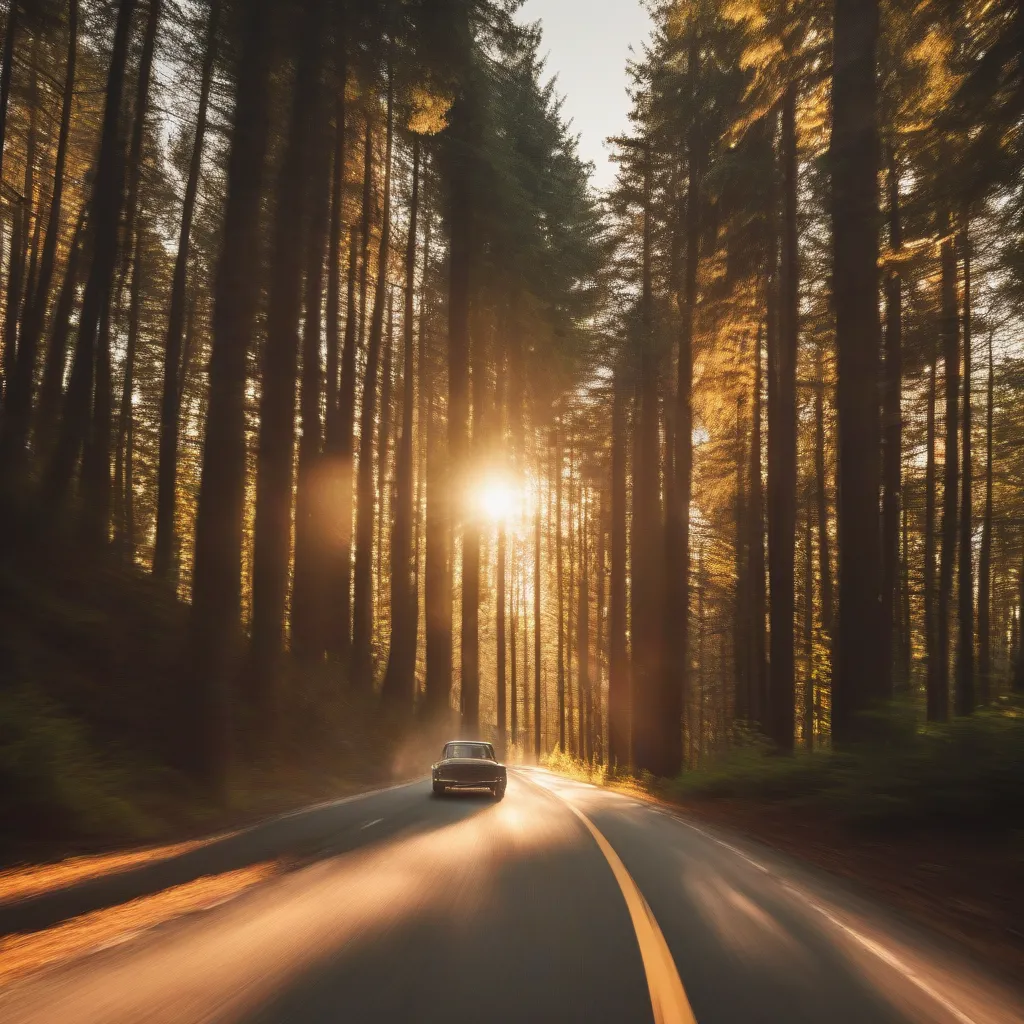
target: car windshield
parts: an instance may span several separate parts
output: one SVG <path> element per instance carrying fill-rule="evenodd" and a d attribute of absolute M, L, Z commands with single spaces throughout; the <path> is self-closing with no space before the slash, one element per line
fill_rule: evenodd
<path fill-rule="evenodd" d="M 454 742 L 446 745 L 444 754 L 444 758 L 464 758 L 494 760 L 493 750 L 489 744 L 479 743 Z"/>

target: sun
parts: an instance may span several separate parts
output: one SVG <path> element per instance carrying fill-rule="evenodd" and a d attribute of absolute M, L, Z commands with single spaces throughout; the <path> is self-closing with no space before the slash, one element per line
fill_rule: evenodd
<path fill-rule="evenodd" d="M 490 475 L 481 480 L 476 489 L 476 502 L 482 515 L 493 522 L 502 522 L 511 519 L 518 509 L 519 497 L 517 490 L 507 478 L 497 475 Z"/>

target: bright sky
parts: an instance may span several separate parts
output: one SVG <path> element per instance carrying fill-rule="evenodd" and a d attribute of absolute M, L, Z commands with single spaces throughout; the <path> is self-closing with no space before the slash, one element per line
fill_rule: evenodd
<path fill-rule="evenodd" d="M 572 122 L 572 130 L 580 136 L 580 157 L 594 163 L 593 184 L 598 188 L 606 188 L 613 182 L 616 167 L 609 162 L 605 139 L 627 130 L 629 103 L 625 70 L 631 47 L 637 54 L 651 27 L 650 17 L 638 0 L 526 0 L 519 13 L 521 23 L 543 21 L 542 53 L 547 55 L 547 73 L 558 77 L 557 92 L 564 97 L 563 115 Z"/>

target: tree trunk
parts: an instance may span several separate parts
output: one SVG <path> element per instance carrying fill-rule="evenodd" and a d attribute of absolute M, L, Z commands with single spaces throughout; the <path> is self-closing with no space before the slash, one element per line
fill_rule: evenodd
<path fill-rule="evenodd" d="M 380 412 L 378 426 L 378 438 L 376 491 L 378 506 L 374 522 L 376 535 L 374 581 L 373 592 L 374 622 L 382 621 L 384 617 L 382 596 L 385 586 L 385 568 L 383 560 L 386 533 L 385 526 L 392 518 L 391 497 L 389 481 L 392 411 L 394 332 L 394 290 L 388 285 L 386 330 L 384 335 L 381 377 Z"/>
<path fill-rule="evenodd" d="M 831 212 L 834 268 L 833 275 L 838 370 L 837 403 L 839 446 L 838 490 L 839 570 L 839 631 L 832 689 L 832 735 L 837 743 L 845 743 L 857 733 L 857 713 L 874 696 L 885 693 L 885 669 L 879 665 L 880 640 L 881 536 L 879 513 L 880 440 L 878 390 L 881 329 L 878 307 L 879 279 L 879 215 L 876 50 L 879 22 L 878 0 L 834 0 L 831 166 L 832 180 Z"/>
<path fill-rule="evenodd" d="M 779 288 L 779 327 L 774 372 L 775 385 L 769 409 L 769 521 L 770 639 L 771 647 L 768 720 L 770 736 L 782 752 L 794 749 L 795 666 L 794 639 L 797 439 L 796 371 L 799 324 L 799 280 L 797 212 L 798 166 L 796 131 L 797 86 L 791 82 L 786 88 L 782 103 L 781 159 L 783 202 Z"/>
<path fill-rule="evenodd" d="M 30 229 L 34 214 L 35 169 L 38 135 L 37 129 L 39 109 L 38 75 L 40 60 L 41 31 L 37 29 L 32 35 L 32 46 L 29 57 L 29 82 L 26 102 L 29 116 L 22 193 L 14 212 L 14 224 L 10 252 L 3 338 L 3 374 L 9 393 L 17 373 L 16 368 L 19 334 L 24 312 L 28 304 L 32 287 L 31 274 L 26 288 L 25 276 L 26 264 L 30 250 Z"/>
<path fill-rule="evenodd" d="M 141 299 L 142 255 L 143 240 L 140 236 L 135 241 L 129 301 L 129 312 L 121 403 L 119 409 L 115 463 L 114 504 L 114 523 L 115 541 L 124 560 L 130 565 L 134 560 L 134 539 L 132 497 L 134 485 L 133 474 L 133 400 L 136 356 L 138 341 Z M 142 234 L 141 219 L 137 224 L 137 231 Z"/>
<path fill-rule="evenodd" d="M 413 474 L 413 452 L 415 393 L 414 382 L 414 355 L 415 351 L 414 314 L 417 228 L 419 208 L 419 172 L 420 146 L 418 136 L 413 143 L 412 185 L 405 267 L 406 276 L 403 327 L 403 387 L 401 432 L 396 457 L 396 485 L 391 544 L 391 633 L 389 659 L 383 689 L 384 696 L 411 710 L 414 698 L 418 608 L 414 580 L 416 569 L 413 547 L 414 503 Z M 504 624 L 499 620 L 499 652 L 503 646 Z M 498 583 L 501 590 L 500 612 L 503 616 L 503 578 Z M 499 687 L 503 689 L 504 679 L 499 679 Z"/>
<path fill-rule="evenodd" d="M 62 285 L 53 314 L 49 343 L 47 348 L 36 411 L 35 444 L 36 460 L 39 464 L 50 456 L 59 420 L 68 344 L 71 332 L 71 319 L 76 299 L 84 248 L 87 244 L 85 226 L 86 210 L 84 207 L 80 213 L 70 247 Z"/>
<path fill-rule="evenodd" d="M 392 68 L 388 67 L 387 115 L 383 209 L 374 300 L 367 351 L 360 423 L 360 444 L 357 477 L 357 515 L 356 519 L 353 615 L 352 682 L 357 689 L 369 691 L 373 685 L 372 641 L 373 627 L 372 565 L 375 506 L 374 497 L 373 458 L 379 367 L 383 336 L 391 226 L 390 218 L 394 91 Z"/>
<path fill-rule="evenodd" d="M 986 410 L 986 446 L 985 501 L 979 563 L 978 602 L 978 660 L 979 702 L 984 705 L 991 701 L 993 694 L 991 674 L 991 565 L 993 514 L 993 420 L 994 398 L 994 369 L 992 349 L 992 331 L 990 328 L 988 343 L 988 376 Z"/>
<path fill-rule="evenodd" d="M 630 668 L 626 640 L 627 617 L 629 613 L 626 596 L 626 400 L 622 367 L 616 367 L 612 382 L 611 415 L 611 576 L 608 585 L 608 765 L 613 771 L 619 767 L 625 768 L 630 762 Z"/>
<path fill-rule="evenodd" d="M 312 191 L 320 176 L 311 169 L 316 160 L 314 137 L 320 105 L 320 70 L 323 58 L 323 5 L 314 0 L 304 3 L 287 140 L 276 184 L 276 207 L 266 319 L 266 338 L 262 353 L 259 431 L 256 458 L 256 485 L 252 575 L 252 609 L 249 684 L 255 719 L 255 741 L 269 739 L 279 718 L 275 688 L 284 647 L 285 619 L 291 549 L 296 397 L 302 293 L 304 237 L 308 226 Z"/>
<path fill-rule="evenodd" d="M 822 627 L 828 641 L 832 641 L 834 633 L 831 546 L 829 531 L 829 513 L 828 490 L 825 463 L 825 424 L 824 401 L 825 384 L 822 345 L 817 350 L 814 403 L 815 435 L 815 478 L 819 584 Z"/>
<path fill-rule="evenodd" d="M 342 248 L 342 224 L 345 198 L 346 134 L 347 39 L 342 25 L 338 30 L 335 141 L 332 166 L 333 176 L 327 264 L 326 319 L 326 356 L 324 450 L 320 470 L 323 493 L 327 501 L 341 503 L 342 496 L 340 447 L 341 429 L 340 371 L 343 341 L 341 325 L 340 302 Z M 337 514 L 329 515 L 324 526 L 323 576 L 324 586 L 323 634 L 322 643 L 329 656 L 340 657 L 343 648 L 347 650 L 348 622 L 342 622 L 342 603 L 339 592 L 342 573 L 339 563 L 346 532 L 342 526 L 341 508 L 337 508 Z M 353 307 L 355 250 L 350 251 L 348 305 L 349 316 Z M 346 637 L 344 644 L 340 637 L 344 630 Z M 350 521 L 351 504 L 348 508 Z"/>
<path fill-rule="evenodd" d="M 0 69 L 0 183 L 3 179 L 3 170 L 6 136 L 6 129 L 15 42 L 19 28 L 20 0 L 12 0 L 9 5 L 2 57 L 2 69 Z M 4 394 L 4 389 L 0 386 L 0 399 Z"/>
<path fill-rule="evenodd" d="M 100 547 L 108 543 L 111 505 L 111 474 L 112 406 L 110 296 L 102 308 L 96 343 L 96 367 L 92 412 L 82 458 L 81 488 L 83 512 L 82 522 L 83 536 L 92 547 Z"/>
<path fill-rule="evenodd" d="M 302 370 L 299 400 L 300 423 L 295 498 L 294 549 L 291 613 L 291 650 L 303 662 L 316 663 L 322 660 L 326 650 L 327 611 L 326 600 L 328 578 L 325 571 L 330 517 L 334 509 L 325 488 L 323 423 L 320 412 L 324 394 L 324 376 L 321 353 L 324 265 L 328 237 L 332 190 L 331 143 L 325 102 L 321 104 L 321 118 L 312 125 L 309 213 L 306 234 L 304 313 L 302 339 Z"/>
<path fill-rule="evenodd" d="M 214 64 L 216 59 L 218 34 L 220 30 L 220 0 L 212 0 L 209 12 L 196 125 L 183 205 L 177 252 L 172 280 L 164 354 L 163 378 L 160 411 L 156 522 L 153 573 L 158 579 L 168 579 L 173 573 L 173 560 L 176 547 L 175 524 L 179 432 L 182 384 L 180 372 L 187 305 L 187 284 L 192 224 L 194 217 L 200 178 Z"/>
<path fill-rule="evenodd" d="M 963 377 L 961 501 L 959 541 L 958 611 L 959 624 L 956 669 L 955 710 L 958 716 L 972 715 L 976 702 L 974 676 L 974 607 L 972 549 L 972 485 L 973 470 L 971 444 L 972 414 L 971 402 L 972 320 L 971 242 L 969 216 L 965 213 L 961 239 L 964 278 L 963 289 Z"/>
<path fill-rule="evenodd" d="M 519 580 L 515 541 L 513 540 L 510 555 L 510 568 L 511 590 L 509 624 L 510 684 L 510 714 L 509 719 L 510 741 L 513 746 L 519 746 L 518 689 L 517 660 Z"/>
<path fill-rule="evenodd" d="M 945 387 L 945 435 L 943 475 L 943 503 L 941 521 L 940 574 L 938 591 L 935 690 L 929 716 L 930 720 L 945 721 L 949 714 L 949 671 L 950 619 L 957 540 L 959 462 L 958 453 L 959 386 L 960 364 L 956 254 L 950 218 L 945 212 L 940 221 L 941 259 L 942 334 Z"/>
<path fill-rule="evenodd" d="M 652 169 L 649 149 L 644 168 L 644 218 L 641 307 L 642 333 L 639 357 L 639 406 L 637 414 L 636 462 L 633 472 L 634 567 L 632 584 L 636 592 L 632 630 L 633 680 L 633 758 L 637 768 L 657 773 L 665 763 L 663 740 L 669 727 L 661 722 L 657 698 L 662 682 L 662 643 L 664 586 L 663 571 L 664 548 L 660 492 L 660 419 L 658 405 L 658 370 L 654 344 L 652 252 L 653 213 L 651 207 Z"/>
<path fill-rule="evenodd" d="M 54 179 L 47 229 L 34 293 L 27 298 L 13 374 L 4 402 L 3 434 L 0 438 L 0 476 L 17 481 L 23 472 L 32 414 L 32 396 L 39 346 L 46 318 L 60 234 L 64 186 L 64 177 L 75 83 L 79 13 L 78 0 L 68 0 L 68 50 L 57 149 L 54 167 Z M 12 22 L 15 18 L 17 4 L 12 3 L 8 17 Z"/>
<path fill-rule="evenodd" d="M 733 656 L 734 668 L 733 691 L 733 712 L 735 720 L 750 723 L 750 653 L 752 641 L 748 611 L 749 587 L 747 576 L 748 554 L 746 480 L 747 462 L 743 424 L 744 400 L 741 395 L 737 400 L 735 442 L 735 492 L 734 515 L 735 536 L 734 543 L 734 566 L 735 580 L 733 600 Z"/>
<path fill-rule="evenodd" d="M 75 355 L 54 450 L 42 486 L 43 505 L 53 513 L 62 505 L 69 491 L 83 442 L 91 430 L 90 415 L 93 408 L 94 381 L 99 387 L 98 362 L 109 355 L 100 353 L 100 324 L 108 309 L 118 250 L 118 232 L 123 200 L 124 159 L 120 116 L 130 32 L 135 0 L 120 0 L 107 80 L 102 128 L 90 202 L 89 224 L 92 235 L 92 260 L 82 299 Z M 99 457 L 92 460 L 90 468 L 95 477 L 90 480 L 83 465 L 83 487 L 97 495 L 109 490 L 109 466 Z M 103 510 L 94 508 L 92 514 L 94 522 Z M 103 445 L 110 454 L 108 437 Z"/>
<path fill-rule="evenodd" d="M 902 501 L 902 286 L 900 270 L 896 265 L 886 273 L 886 316 L 884 344 L 883 425 L 882 618 L 881 626 L 883 647 L 879 657 L 890 673 L 896 670 L 901 618 L 899 594 L 900 538 L 900 513 Z M 887 163 L 887 183 L 889 214 L 889 241 L 892 254 L 897 258 L 902 250 L 902 230 L 900 200 L 900 176 L 895 154 L 890 150 Z M 902 689 L 909 682 L 901 675 L 898 681 Z"/>
<path fill-rule="evenodd" d="M 589 600 L 588 587 L 586 503 L 585 492 L 581 484 L 580 503 L 578 609 L 577 611 L 577 693 L 578 719 L 578 751 L 581 758 L 589 760 L 588 746 L 589 732 L 589 722 L 586 710 L 590 686 L 589 663 Z"/>
<path fill-rule="evenodd" d="M 563 550 L 562 532 L 563 514 L 562 510 L 563 472 L 561 443 L 557 421 L 553 429 L 552 443 L 554 455 L 555 489 L 555 542 L 556 564 L 556 584 L 558 599 L 557 679 L 557 690 L 558 744 L 560 753 L 566 753 L 565 626 L 563 579 Z"/>
<path fill-rule="evenodd" d="M 926 419 L 925 521 L 923 580 L 924 627 L 926 660 L 926 709 L 929 720 L 936 721 L 942 718 L 942 695 L 945 689 L 940 685 L 935 598 L 935 546 L 936 474 L 936 426 L 937 356 L 933 350 L 930 361 Z"/>
<path fill-rule="evenodd" d="M 190 628 L 191 675 L 183 724 L 187 725 L 181 758 L 189 772 L 223 795 L 229 756 L 228 677 L 239 642 L 241 559 L 246 462 L 245 403 L 248 358 L 261 289 L 260 239 L 264 168 L 267 153 L 273 24 L 270 0 L 249 0 L 242 11 L 236 106 L 230 136 L 222 248 L 215 282 L 212 343 L 209 368 L 209 393 L 201 480 L 197 511 Z"/>
<path fill-rule="evenodd" d="M 688 84 L 693 112 L 687 140 L 688 181 L 684 227 L 686 260 L 682 293 L 676 296 L 680 322 L 672 456 L 667 467 L 666 537 L 666 576 L 664 624 L 665 654 L 661 698 L 657 712 L 662 733 L 658 741 L 658 765 L 653 769 L 659 776 L 676 777 L 682 766 L 682 723 L 689 692 L 690 511 L 693 467 L 692 432 L 693 342 L 700 248 L 701 158 L 698 152 L 696 86 L 700 57 L 699 41 L 696 26 L 689 27 Z"/>
<path fill-rule="evenodd" d="M 806 507 L 804 541 L 805 554 L 804 573 L 804 647 L 805 675 L 803 721 L 803 736 L 805 749 L 809 751 L 814 750 L 815 714 L 814 632 L 814 620 L 813 579 L 814 571 L 813 548 L 813 502 L 809 486 L 806 493 Z"/>
<path fill-rule="evenodd" d="M 507 678 L 506 589 L 506 529 L 504 523 L 499 523 L 497 536 L 496 595 L 496 658 L 497 680 L 496 692 L 497 714 L 497 730 L 499 750 L 503 754 L 507 744 Z"/>
<path fill-rule="evenodd" d="M 533 611 L 534 625 L 534 747 L 538 760 L 541 754 L 542 730 L 541 675 L 541 644 L 542 640 L 541 621 L 541 514 L 539 506 L 535 514 L 534 537 L 534 607 Z"/>
<path fill-rule="evenodd" d="M 597 544 L 595 570 L 596 579 L 595 632 L 595 663 L 594 698 L 595 720 L 593 724 L 593 741 L 598 762 L 604 763 L 603 721 L 602 706 L 604 667 L 603 663 L 604 641 L 604 617 L 606 577 L 605 568 L 606 550 L 605 526 L 607 521 L 606 492 L 603 482 L 601 488 L 601 498 L 597 531 Z"/>
<path fill-rule="evenodd" d="M 152 69 L 162 4 L 162 0 L 148 0 L 148 13 L 136 81 L 136 95 L 133 125 L 126 166 L 127 192 L 124 215 L 122 263 L 117 291 L 117 305 L 119 309 L 123 285 L 127 275 L 132 256 L 131 244 L 136 237 L 135 222 L 138 212 L 138 196 L 141 177 L 143 143 L 145 136 L 145 124 L 149 107 L 149 97 Z"/>
<path fill-rule="evenodd" d="M 748 671 L 750 720 L 752 724 L 763 724 L 768 670 L 766 654 L 765 615 L 766 601 L 764 499 L 762 460 L 762 331 L 759 326 L 755 347 L 755 363 L 749 481 L 750 489 L 748 520 L 748 563 L 750 656 L 751 662 Z"/>

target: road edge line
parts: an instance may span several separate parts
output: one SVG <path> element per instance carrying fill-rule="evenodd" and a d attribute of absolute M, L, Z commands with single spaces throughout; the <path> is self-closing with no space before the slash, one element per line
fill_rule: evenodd
<path fill-rule="evenodd" d="M 655 1024 L 696 1024 L 696 1019 L 688 1000 L 673 957 L 655 917 L 642 893 L 611 844 L 587 816 L 561 796 L 516 772 L 523 781 L 555 798 L 572 812 L 589 832 L 609 866 L 625 900 L 637 940 L 646 977 Z"/>

